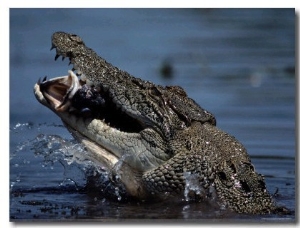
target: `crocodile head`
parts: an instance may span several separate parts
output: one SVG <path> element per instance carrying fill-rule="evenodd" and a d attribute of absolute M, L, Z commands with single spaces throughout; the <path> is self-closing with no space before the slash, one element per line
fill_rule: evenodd
<path fill-rule="evenodd" d="M 265 187 L 263 178 L 252 169 L 251 162 L 244 147 L 233 137 L 223 132 L 216 127 L 216 121 L 213 115 L 199 106 L 195 101 L 189 98 L 182 88 L 175 86 L 163 87 L 134 77 L 107 62 L 85 45 L 81 38 L 76 35 L 62 32 L 55 32 L 52 37 L 52 48 L 56 49 L 55 61 L 60 57 L 69 59 L 74 68 L 65 76 L 57 77 L 49 80 L 45 77 L 34 85 L 34 92 L 38 101 L 53 111 L 60 117 L 67 128 L 77 140 L 84 144 L 93 156 L 110 170 L 113 178 L 121 182 L 125 187 L 128 194 L 140 199 L 146 199 L 153 196 L 181 194 L 187 190 L 189 175 L 195 177 L 203 199 L 212 195 L 212 188 L 223 203 L 238 212 L 253 213 L 270 213 L 275 207 L 271 198 Z"/>

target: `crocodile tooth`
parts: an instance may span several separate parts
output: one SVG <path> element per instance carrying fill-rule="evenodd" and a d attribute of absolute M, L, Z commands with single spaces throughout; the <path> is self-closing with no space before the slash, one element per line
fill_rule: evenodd
<path fill-rule="evenodd" d="M 47 81 L 47 76 L 45 76 L 41 81 L 41 79 L 40 77 L 37 83 L 39 85 L 46 81 Z"/>
<path fill-rule="evenodd" d="M 55 48 L 56 48 L 54 44 L 53 43 L 50 49 L 50 51 L 54 49 Z"/>
<path fill-rule="evenodd" d="M 57 54 L 56 54 L 55 58 L 55 62 L 59 57 L 61 55 Z"/>

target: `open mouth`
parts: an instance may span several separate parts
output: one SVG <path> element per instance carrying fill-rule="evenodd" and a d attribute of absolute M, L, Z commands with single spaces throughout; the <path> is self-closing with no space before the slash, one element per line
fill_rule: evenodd
<path fill-rule="evenodd" d="M 54 78 L 49 80 L 45 77 L 44 79 L 40 79 L 35 86 L 35 92 L 38 100 L 56 112 L 67 112 L 78 117 L 94 119 L 97 119 L 111 127 L 123 132 L 132 133 L 137 133 L 141 131 L 145 128 L 138 120 L 126 114 L 126 112 L 115 104 L 109 94 L 109 90 L 105 90 L 99 85 L 95 86 L 91 83 L 87 83 L 85 76 L 81 73 L 77 75 L 69 69 L 68 75 Z"/>
<path fill-rule="evenodd" d="M 142 124 L 142 122 L 127 114 L 126 111 L 116 104 L 109 93 L 109 89 L 105 89 L 100 85 L 94 85 L 86 79 L 82 73 L 76 75 L 73 70 L 68 70 L 68 75 L 57 77 L 47 80 L 47 76 L 37 82 L 34 87 L 34 93 L 38 101 L 56 113 L 62 120 L 64 124 L 74 137 L 85 146 L 91 153 L 92 157 L 110 170 L 113 169 L 124 154 L 124 145 L 116 146 L 116 142 L 120 142 L 125 141 L 129 138 L 135 141 L 140 140 L 140 133 L 147 127 Z"/>

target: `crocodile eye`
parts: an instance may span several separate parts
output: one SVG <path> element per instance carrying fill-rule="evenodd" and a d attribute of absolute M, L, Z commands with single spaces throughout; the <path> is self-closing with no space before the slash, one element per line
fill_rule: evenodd
<path fill-rule="evenodd" d="M 261 180 L 258 180 L 258 182 L 260 186 L 262 189 L 266 189 L 265 182 Z"/>
<path fill-rule="evenodd" d="M 73 41 L 74 41 L 79 44 L 83 44 L 83 42 L 81 38 L 74 34 L 72 34 L 68 37 Z"/>

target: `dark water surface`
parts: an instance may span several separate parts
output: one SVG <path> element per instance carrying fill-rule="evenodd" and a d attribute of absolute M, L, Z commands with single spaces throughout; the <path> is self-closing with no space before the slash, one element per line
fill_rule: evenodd
<path fill-rule="evenodd" d="M 10 16 L 10 210 L 10 219 L 14 221 L 29 220 L 40 221 L 45 219 L 66 221 L 87 219 L 97 221 L 105 221 L 129 219 L 179 219 L 185 221 L 244 221 L 295 222 L 296 193 L 295 184 L 295 93 L 296 89 L 295 72 L 295 11 L 291 9 L 128 9 L 10 9 Z M 55 51 L 50 52 L 50 38 L 54 31 L 63 31 L 75 33 L 82 37 L 86 44 L 111 63 L 135 76 L 164 85 L 180 85 L 198 103 L 216 116 L 218 127 L 235 136 L 248 150 L 257 171 L 265 176 L 268 189 L 274 196 L 275 200 L 292 211 L 292 215 L 267 215 L 263 216 L 237 215 L 208 203 L 198 204 L 184 199 L 173 202 L 148 203 L 138 202 L 123 202 L 122 190 L 114 187 L 107 183 L 108 178 L 103 167 L 97 166 L 87 159 L 83 150 L 72 138 L 56 115 L 38 103 L 33 94 L 33 86 L 40 77 L 66 75 L 68 68 L 68 62 L 54 61 Z M 165 65 L 171 65 L 173 72 L 170 77 L 164 76 L 161 71 Z M 97 193 L 88 190 L 87 186 L 98 187 Z"/>

